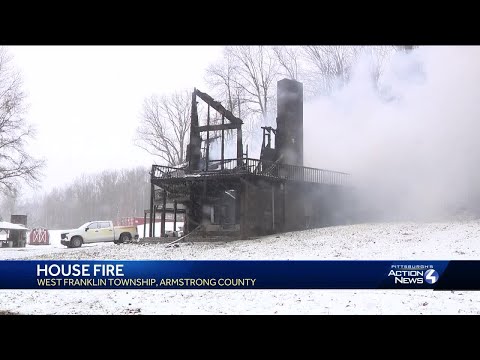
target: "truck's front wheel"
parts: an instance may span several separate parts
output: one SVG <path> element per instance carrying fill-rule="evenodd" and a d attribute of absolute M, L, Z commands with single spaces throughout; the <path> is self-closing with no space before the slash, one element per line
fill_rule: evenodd
<path fill-rule="evenodd" d="M 72 248 L 76 248 L 81 247 L 82 243 L 82 239 L 80 237 L 76 236 L 77 237 L 73 237 L 70 242 Z"/>

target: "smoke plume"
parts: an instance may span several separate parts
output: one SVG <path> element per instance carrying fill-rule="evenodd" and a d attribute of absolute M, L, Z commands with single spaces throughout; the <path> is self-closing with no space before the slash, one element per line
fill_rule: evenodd
<path fill-rule="evenodd" d="M 355 67 L 349 84 L 331 95 L 314 99 L 304 105 L 304 147 L 305 165 L 352 173 L 352 182 L 357 190 L 360 211 L 390 219 L 404 218 L 433 220 L 467 211 L 477 215 L 480 205 L 480 47 L 422 47 L 407 53 L 398 52 L 392 55 L 385 67 L 379 83 L 375 82 L 371 74 L 372 60 L 366 55 L 361 57 Z"/>

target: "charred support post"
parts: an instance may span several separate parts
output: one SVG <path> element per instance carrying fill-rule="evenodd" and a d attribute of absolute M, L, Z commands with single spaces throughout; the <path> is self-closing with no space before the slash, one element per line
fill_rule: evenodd
<path fill-rule="evenodd" d="M 249 214 L 251 209 L 250 206 L 250 202 L 251 192 L 254 191 L 254 186 L 250 184 L 247 180 L 241 179 L 241 194 L 240 199 L 241 197 L 240 212 L 240 229 L 242 236 L 245 240 L 247 237 L 251 235 L 251 225 L 249 221 Z"/>
<path fill-rule="evenodd" d="M 235 223 L 240 225 L 241 227 L 241 209 L 242 193 L 243 187 L 241 183 L 241 182 L 239 183 L 235 189 Z"/>
<path fill-rule="evenodd" d="M 195 88 L 192 94 L 191 120 L 190 137 L 190 143 L 188 146 L 188 152 L 189 168 L 192 170 L 200 170 L 201 146 L 201 139 L 200 134 L 198 130 L 198 119 L 197 104 L 196 97 L 197 91 Z"/>
<path fill-rule="evenodd" d="M 244 240 L 246 237 L 248 232 L 247 229 L 247 221 L 246 216 L 247 218 L 248 204 L 248 184 L 246 181 L 242 181 L 241 184 L 241 190 L 239 195 L 240 201 L 240 228 L 241 236 Z"/>
<path fill-rule="evenodd" d="M 211 131 L 207 130 L 206 141 L 206 147 L 205 166 L 205 171 L 208 171 L 210 157 L 209 159 L 209 151 L 210 139 L 210 135 L 209 137 L 210 132 Z M 211 127 L 210 126 L 210 105 L 208 105 L 207 116 L 207 128 Z"/>
<path fill-rule="evenodd" d="M 177 220 L 177 200 L 174 200 L 174 220 L 173 231 L 175 232 L 177 228 L 176 226 Z"/>
<path fill-rule="evenodd" d="M 242 136 L 242 131 L 241 126 L 238 126 L 237 131 L 237 166 L 240 167 L 242 166 L 243 149 Z"/>
<path fill-rule="evenodd" d="M 157 205 L 154 205 L 153 210 L 153 222 L 151 227 L 152 231 L 152 233 L 151 237 L 155 237 L 155 231 L 156 219 L 157 209 Z"/>
<path fill-rule="evenodd" d="M 153 237 L 152 230 L 153 223 L 154 205 L 154 198 L 155 194 L 154 185 L 155 184 L 151 183 L 150 200 L 150 205 L 149 224 L 149 237 Z M 154 170 L 152 165 L 152 175 Z"/>
<path fill-rule="evenodd" d="M 165 237 L 165 229 L 166 211 L 166 202 L 167 194 L 165 189 L 163 189 L 162 203 L 161 222 L 161 237 Z"/>
<path fill-rule="evenodd" d="M 221 140 L 221 168 L 223 171 L 224 167 L 224 138 L 225 138 L 224 134 L 224 130 L 223 126 L 225 125 L 224 123 L 225 117 L 223 113 L 222 116 L 222 123 Z"/>
<path fill-rule="evenodd" d="M 190 191 L 189 200 L 189 204 L 186 210 L 187 226 L 186 231 L 187 234 L 194 230 L 200 223 L 199 212 L 199 206 L 201 194 L 201 190 L 200 188 L 201 184 L 197 184 L 193 181 L 189 183 Z"/>
<path fill-rule="evenodd" d="M 186 234 L 190 233 L 193 229 L 194 227 L 191 220 L 193 216 L 193 208 L 192 197 L 191 191 L 189 199 L 190 201 L 190 205 L 186 207 L 184 223 L 184 230 L 185 234 Z"/>

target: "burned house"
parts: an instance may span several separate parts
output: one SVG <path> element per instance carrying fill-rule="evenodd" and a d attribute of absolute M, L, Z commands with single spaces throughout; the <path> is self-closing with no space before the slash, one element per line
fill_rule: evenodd
<path fill-rule="evenodd" d="M 185 211 L 185 234 L 195 231 L 205 236 L 230 235 L 241 238 L 344 223 L 348 221 L 349 174 L 303 166 L 303 84 L 294 80 L 284 79 L 277 83 L 277 111 L 276 128 L 263 126 L 263 141 L 259 159 L 251 158 L 245 153 L 242 138 L 242 121 L 207 94 L 195 89 L 192 96 L 190 142 L 187 149 L 187 164 L 182 167 L 173 167 L 153 165 L 151 172 L 151 215 L 157 203 L 161 212 L 166 203 L 183 204 Z M 235 130 L 236 154 L 235 158 L 225 158 L 225 132 Z M 220 158 L 211 158 L 209 148 L 212 133 L 221 140 Z M 200 126 L 197 108 L 200 99 L 208 106 L 206 125 Z M 211 124 L 211 115 L 214 110 L 221 118 L 221 123 Z M 165 228 L 163 220 L 162 235 Z"/>

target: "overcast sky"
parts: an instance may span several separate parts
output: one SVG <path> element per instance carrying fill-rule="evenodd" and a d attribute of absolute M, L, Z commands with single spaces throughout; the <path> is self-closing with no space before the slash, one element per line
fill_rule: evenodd
<path fill-rule="evenodd" d="M 83 173 L 93 173 L 108 169 L 130 168 L 137 165 L 151 166 L 154 157 L 132 144 L 144 98 L 154 93 L 162 94 L 184 89 L 205 88 L 204 77 L 206 67 L 221 56 L 222 47 L 193 46 L 12 46 L 8 50 L 14 57 L 14 64 L 22 73 L 29 104 L 28 119 L 39 131 L 32 148 L 37 157 L 44 157 L 47 161 L 44 180 L 42 184 L 44 192 L 69 183 Z"/>

